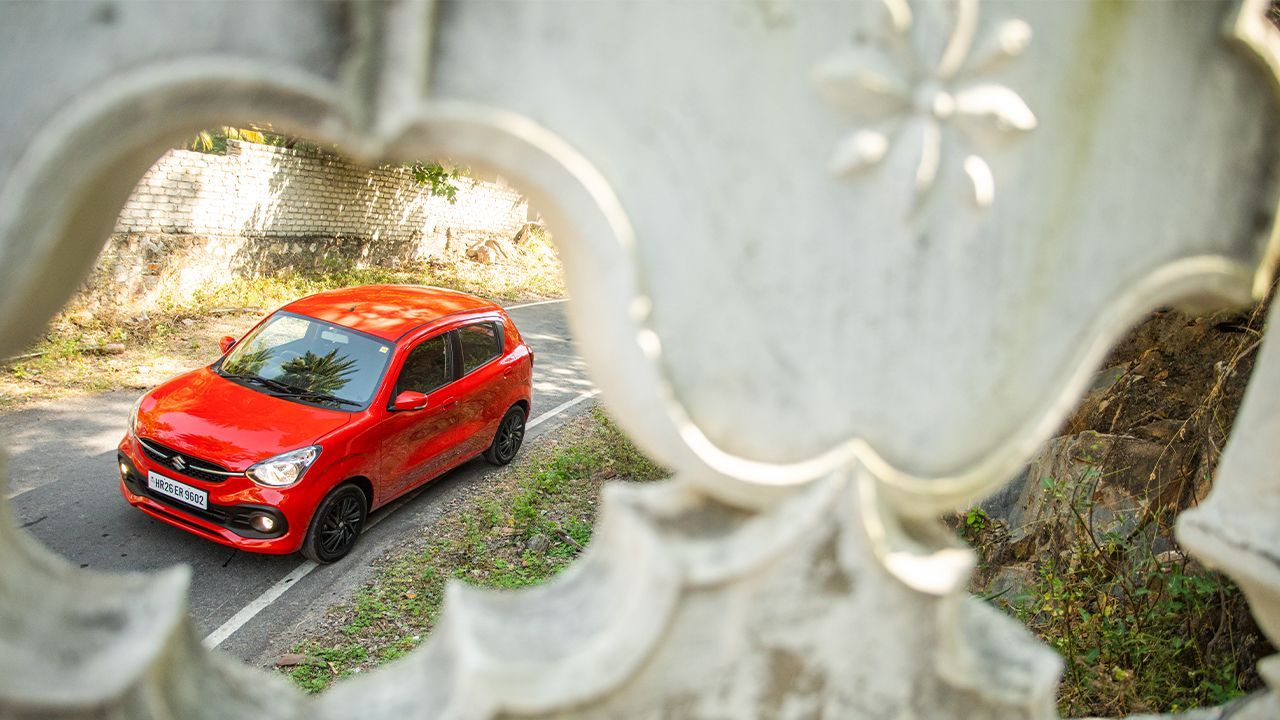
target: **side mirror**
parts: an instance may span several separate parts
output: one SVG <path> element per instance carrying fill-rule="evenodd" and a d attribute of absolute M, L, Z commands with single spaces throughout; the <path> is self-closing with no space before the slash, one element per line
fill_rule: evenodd
<path fill-rule="evenodd" d="M 427 396 L 422 393 L 414 391 L 403 391 L 396 396 L 391 407 L 393 411 L 410 411 L 423 409 L 427 406 L 428 400 Z"/>
<path fill-rule="evenodd" d="M 219 344 L 222 353 L 224 354 L 228 352 L 237 342 L 236 338 L 229 336 L 225 336 L 220 339 Z"/>

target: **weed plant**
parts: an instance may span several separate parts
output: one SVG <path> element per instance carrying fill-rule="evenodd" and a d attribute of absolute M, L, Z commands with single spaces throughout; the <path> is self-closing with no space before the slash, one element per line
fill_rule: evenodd
<path fill-rule="evenodd" d="M 487 488 L 465 498 L 458 508 L 426 529 L 422 548 L 391 558 L 350 603 L 330 611 L 337 629 L 300 643 L 294 651 L 307 655 L 311 662 L 288 670 L 289 678 L 310 693 L 322 690 L 338 678 L 398 658 L 419 644 L 430 632 L 440 611 L 446 582 L 452 578 L 483 587 L 513 589 L 541 583 L 564 569 L 590 542 L 600 483 L 607 479 L 650 482 L 668 474 L 641 454 L 602 410 L 594 407 L 590 415 L 559 432 L 567 432 L 566 440 L 553 447 L 532 448 Z"/>

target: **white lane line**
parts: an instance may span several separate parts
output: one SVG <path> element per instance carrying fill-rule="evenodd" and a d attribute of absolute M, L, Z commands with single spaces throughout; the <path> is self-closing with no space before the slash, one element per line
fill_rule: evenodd
<path fill-rule="evenodd" d="M 205 647 L 212 649 L 220 645 L 256 616 L 282 596 L 287 590 L 295 585 L 303 578 L 320 566 L 309 560 L 304 562 L 274 584 L 212 632 L 203 638 L 202 643 Z M 598 394 L 599 390 L 592 390 L 581 394 L 536 417 L 525 426 L 527 431 L 580 403 Z M 367 532 L 396 509 L 418 495 L 425 487 L 395 502 L 368 523 L 363 531 Z"/>
<path fill-rule="evenodd" d="M 217 647 L 268 606 L 280 597 L 291 587 L 319 566 L 310 560 L 304 562 L 274 584 L 203 639 L 202 644 L 206 647 L 212 649 Z"/>
<path fill-rule="evenodd" d="M 309 560 L 300 565 L 229 619 L 221 626 L 203 639 L 203 644 L 210 649 L 217 647 L 255 616 L 281 596 L 292 586 L 320 566 Z M 366 533 L 400 507 L 419 495 L 426 487 L 426 485 L 393 502 L 390 506 L 377 512 L 375 517 L 371 518 L 362 531 Z"/>
<path fill-rule="evenodd" d="M 562 298 L 556 299 L 526 303 L 505 307 L 504 309 L 508 311 L 518 309 L 549 304 L 565 302 L 569 299 L 567 298 Z"/>
<path fill-rule="evenodd" d="M 557 415 L 582 402 L 599 394 L 599 389 L 583 393 L 559 405 L 528 422 L 526 426 L 526 431 L 530 430 L 545 421 Z"/>

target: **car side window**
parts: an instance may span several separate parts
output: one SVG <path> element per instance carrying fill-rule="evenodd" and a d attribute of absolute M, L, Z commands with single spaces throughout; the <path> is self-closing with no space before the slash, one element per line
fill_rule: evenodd
<path fill-rule="evenodd" d="M 446 333 L 425 340 L 411 350 L 402 368 L 396 387 L 396 394 L 406 391 L 414 391 L 427 394 L 449 383 L 454 378 L 450 363 L 449 341 Z"/>
<path fill-rule="evenodd" d="M 457 330 L 462 360 L 462 371 L 464 375 L 495 358 L 501 354 L 503 342 L 498 323 L 485 322 L 472 325 L 465 326 Z"/>

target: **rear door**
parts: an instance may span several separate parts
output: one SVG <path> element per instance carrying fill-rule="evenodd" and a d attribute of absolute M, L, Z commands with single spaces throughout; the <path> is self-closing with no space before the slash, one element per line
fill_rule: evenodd
<path fill-rule="evenodd" d="M 499 361 L 503 353 L 503 333 L 501 321 L 485 320 L 462 326 L 456 330 L 456 346 L 461 377 L 458 381 L 456 395 L 460 408 L 457 416 L 459 455 L 469 457 L 482 452 L 488 445 L 499 421 L 507 408 L 503 406 L 505 377 L 512 369 Z"/>
<path fill-rule="evenodd" d="M 429 402 L 424 409 L 412 411 L 393 411 L 388 407 L 381 428 L 380 451 L 381 477 L 388 497 L 395 496 L 443 471 L 453 457 L 456 443 L 456 428 L 461 407 L 457 397 L 455 352 L 451 333 L 444 332 L 423 340 L 410 349 L 398 374 L 390 401 L 406 389 L 426 394 Z"/>

